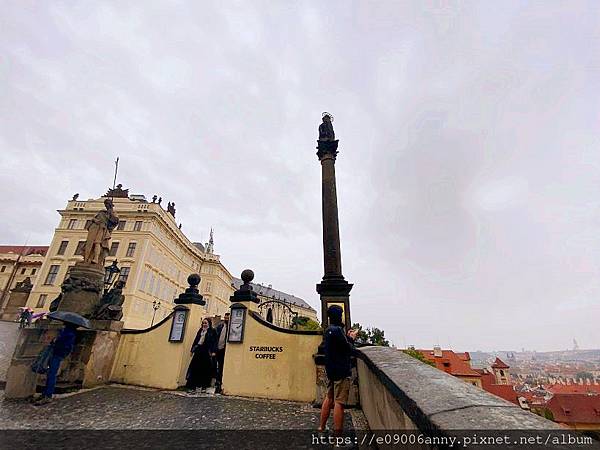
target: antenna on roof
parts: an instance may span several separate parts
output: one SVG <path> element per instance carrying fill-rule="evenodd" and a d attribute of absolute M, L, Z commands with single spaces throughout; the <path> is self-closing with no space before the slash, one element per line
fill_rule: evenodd
<path fill-rule="evenodd" d="M 113 196 L 111 196 L 111 200 L 112 200 L 114 195 L 114 191 L 116 187 L 116 182 L 118 170 L 119 157 L 117 157 L 115 161 L 115 169 L 113 182 L 113 186 L 112 190 Z"/>

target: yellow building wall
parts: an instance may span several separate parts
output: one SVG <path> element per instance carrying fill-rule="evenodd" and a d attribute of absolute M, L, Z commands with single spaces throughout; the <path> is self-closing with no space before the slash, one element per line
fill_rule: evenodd
<path fill-rule="evenodd" d="M 270 328 L 266 324 L 253 316 L 249 309 L 246 314 L 243 343 L 227 343 L 224 367 L 223 384 L 224 393 L 228 395 L 310 402 L 315 401 L 316 391 L 316 368 L 313 358 L 322 339 L 322 334 L 301 334 L 297 332 L 284 332 Z M 273 347 L 283 351 L 257 351 L 251 347 Z"/>
<path fill-rule="evenodd" d="M 164 321 L 153 327 L 148 331 L 132 334 L 122 334 L 114 364 L 111 377 L 112 382 L 165 389 L 175 389 L 185 384 L 185 377 L 191 358 L 190 350 L 205 313 L 203 307 L 196 305 L 186 305 L 189 309 L 185 330 L 184 340 L 180 342 L 169 342 L 169 334 L 171 329 L 172 315 L 168 316 Z"/>
<path fill-rule="evenodd" d="M 14 270 L 19 255 L 12 253 L 0 253 L 0 268 L 4 267 L 4 271 L 0 271 L 0 291 L 5 290 L 10 290 L 16 287 L 17 283 L 23 282 L 26 278 L 30 278 L 31 284 L 35 283 L 44 259 L 44 255 L 30 255 L 22 257 L 18 263 L 18 267 L 9 287 L 8 282 Z"/>
<path fill-rule="evenodd" d="M 221 263 L 219 255 L 204 252 L 188 239 L 178 227 L 176 220 L 158 204 L 131 200 L 127 198 L 114 198 L 115 211 L 125 226 L 112 232 L 111 244 L 119 244 L 115 254 L 107 256 L 105 266 L 117 259 L 119 267 L 128 269 L 129 273 L 124 290 L 123 319 L 126 328 L 143 329 L 151 326 L 153 315 L 155 324 L 165 318 L 174 307 L 174 299 L 188 287 L 187 276 L 193 273 L 201 273 L 203 279 L 200 287 L 202 294 L 207 281 L 211 281 L 211 292 L 207 298 L 209 307 L 206 313 L 222 315 L 229 307 L 228 299 L 232 292 L 231 283 L 232 277 Z M 61 217 L 31 293 L 27 304 L 37 312 L 47 311 L 51 302 L 59 295 L 61 284 L 74 264 L 82 259 L 82 255 L 75 255 L 77 244 L 87 238 L 86 222 L 92 219 L 97 212 L 104 209 L 103 198 L 82 201 L 69 201 L 65 209 L 58 211 Z M 45 283 L 52 264 L 59 266 L 58 274 L 53 282 Z M 58 254 L 62 240 L 69 242 L 63 255 Z M 210 280 L 205 281 L 205 266 L 210 268 Z M 129 245 L 136 244 L 132 255 L 128 256 Z M 45 303 L 37 307 L 41 295 L 46 297 Z M 211 299 L 216 291 L 219 295 L 218 302 Z M 153 305 L 157 306 L 155 314 Z"/>

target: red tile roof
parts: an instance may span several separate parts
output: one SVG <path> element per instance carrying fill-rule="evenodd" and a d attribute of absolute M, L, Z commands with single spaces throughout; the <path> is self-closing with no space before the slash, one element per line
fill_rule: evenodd
<path fill-rule="evenodd" d="M 596 385 L 592 384 L 591 385 L 583 384 L 584 385 L 576 384 L 565 385 L 559 384 L 554 384 L 552 385 L 545 385 L 544 388 L 549 392 L 553 394 L 578 394 L 595 393 L 600 394 L 600 385 Z"/>
<path fill-rule="evenodd" d="M 462 358 L 451 350 L 442 350 L 442 357 L 433 357 L 433 350 L 425 350 L 419 349 L 418 351 L 427 359 L 435 363 L 435 364 L 438 369 L 455 376 L 462 376 L 479 377 L 482 375 L 471 368 L 469 363 L 464 359 L 466 354 L 462 353 Z"/>
<path fill-rule="evenodd" d="M 502 369 L 506 369 L 510 368 L 510 367 L 497 357 L 491 367 L 494 368 Z"/>
<path fill-rule="evenodd" d="M 571 424 L 579 423 L 582 424 L 600 424 L 600 395 L 576 394 L 556 394 L 546 403 L 546 407 L 552 412 L 554 421 L 562 423 Z"/>
<path fill-rule="evenodd" d="M 519 405 L 518 398 L 518 393 L 514 389 L 514 385 L 508 384 L 496 384 L 497 382 L 495 375 L 487 369 L 480 369 L 476 371 L 481 373 L 482 388 L 487 391 L 495 395 L 513 403 Z"/>
<path fill-rule="evenodd" d="M 471 361 L 470 355 L 469 352 L 465 352 L 463 353 L 457 353 L 457 356 L 464 361 Z"/>
<path fill-rule="evenodd" d="M 546 402 L 544 398 L 544 397 L 534 393 L 528 392 L 520 392 L 522 393 L 518 393 L 518 397 L 524 397 L 530 405 L 544 405 Z"/>
<path fill-rule="evenodd" d="M 36 254 L 40 254 L 45 256 L 48 250 L 49 246 L 4 246 L 0 245 L 0 253 L 7 253 L 22 254 L 25 256 Z"/>

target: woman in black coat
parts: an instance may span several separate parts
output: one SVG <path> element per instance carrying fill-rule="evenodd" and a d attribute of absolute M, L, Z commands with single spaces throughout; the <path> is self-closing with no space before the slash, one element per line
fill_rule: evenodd
<path fill-rule="evenodd" d="M 200 386 L 202 392 L 206 392 L 206 388 L 210 386 L 214 373 L 213 358 L 216 352 L 218 341 L 216 331 L 212 327 L 212 323 L 210 319 L 206 318 L 202 320 L 202 326 L 196 336 L 191 349 L 193 356 L 188 370 L 186 388 L 189 390 L 193 390 Z"/>

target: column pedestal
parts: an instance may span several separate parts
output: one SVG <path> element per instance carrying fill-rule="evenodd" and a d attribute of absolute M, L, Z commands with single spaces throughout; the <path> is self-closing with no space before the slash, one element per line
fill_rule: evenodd
<path fill-rule="evenodd" d="M 61 284 L 62 297 L 58 307 L 58 311 L 67 311 L 77 313 L 87 318 L 91 318 L 100 302 L 102 296 L 104 285 L 104 268 L 100 266 L 78 262 L 70 269 L 68 278 Z"/>
<path fill-rule="evenodd" d="M 62 390 L 74 390 L 82 388 L 88 388 L 109 382 L 113 364 L 120 338 L 120 333 L 124 322 L 104 320 L 91 320 L 92 330 L 78 329 L 74 351 L 62 361 L 57 380 L 57 394 Z M 31 372 L 31 365 L 43 348 L 56 337 L 64 325 L 58 321 L 42 320 L 36 328 L 25 328 L 20 330 L 11 364 L 8 370 L 5 391 L 6 398 L 25 398 L 30 397 L 45 386 L 46 376 Z"/>

